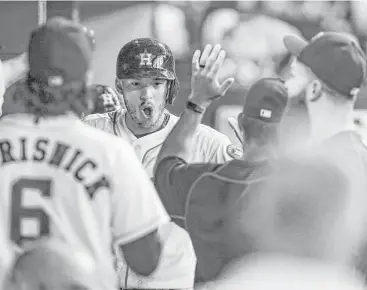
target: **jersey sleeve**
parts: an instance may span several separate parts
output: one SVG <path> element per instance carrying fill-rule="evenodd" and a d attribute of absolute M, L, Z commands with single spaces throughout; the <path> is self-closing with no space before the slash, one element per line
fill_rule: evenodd
<path fill-rule="evenodd" d="M 109 133 L 113 133 L 113 125 L 111 120 L 108 114 L 91 114 L 93 115 L 88 115 L 83 118 L 82 121 L 87 124 L 91 126 Z"/>
<path fill-rule="evenodd" d="M 108 133 L 119 136 L 120 137 L 124 140 L 130 143 L 130 142 L 128 138 L 125 134 L 118 134 L 117 131 L 117 126 L 116 121 L 117 123 L 118 114 L 117 111 L 101 114 L 94 114 L 85 116 L 82 120 L 84 123 Z"/>
<path fill-rule="evenodd" d="M 156 187 L 160 197 L 169 214 L 173 217 L 183 217 L 184 215 L 186 200 L 192 185 L 198 177 L 207 172 L 214 172 L 221 164 L 202 163 L 188 164 L 182 159 L 178 157 L 165 157 L 157 166 L 154 179 Z"/>
<path fill-rule="evenodd" d="M 201 151 L 200 154 L 206 158 L 201 158 L 202 162 L 217 163 L 224 163 L 231 160 L 236 159 L 241 159 L 243 155 L 242 148 L 239 146 L 232 144 L 229 138 L 225 135 L 219 132 L 212 129 L 202 128 L 202 130 L 198 131 L 196 136 L 197 140 L 196 144 L 200 144 Z"/>
<path fill-rule="evenodd" d="M 169 217 L 157 193 L 153 184 L 137 158 L 132 147 L 128 143 L 121 140 L 118 153 L 111 157 L 113 160 L 112 173 L 114 182 L 112 196 L 112 228 L 114 245 L 122 245 L 136 240 L 148 234 L 157 229 L 160 225 L 169 221 Z"/>

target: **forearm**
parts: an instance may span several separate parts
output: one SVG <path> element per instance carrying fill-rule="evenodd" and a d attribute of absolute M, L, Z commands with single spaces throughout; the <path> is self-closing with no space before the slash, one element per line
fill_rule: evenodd
<path fill-rule="evenodd" d="M 186 108 L 181 117 L 173 129 L 164 142 L 156 162 L 156 167 L 165 157 L 174 156 L 178 157 L 188 162 L 192 147 L 194 135 L 202 119 L 205 109 L 210 105 L 213 100 L 223 96 L 232 84 L 234 80 L 233 78 L 228 78 L 221 84 L 218 83 L 217 76 L 224 62 L 225 54 L 220 45 L 216 45 L 212 50 L 212 45 L 207 45 L 202 55 L 199 50 L 195 51 L 192 61 L 191 94 L 188 99 L 189 101 L 187 105 L 190 109 Z"/>
<path fill-rule="evenodd" d="M 158 157 L 156 164 L 159 164 L 160 161 L 166 157 L 171 156 L 176 156 L 181 158 L 186 161 L 190 155 L 190 151 L 192 148 L 193 139 L 196 131 L 203 118 L 203 114 L 194 112 L 186 108 L 181 117 L 176 124 L 173 129 L 168 136 L 163 144 Z"/>
<path fill-rule="evenodd" d="M 159 261 L 161 253 L 162 248 L 161 241 L 159 237 L 158 230 L 155 231 L 135 241 L 120 247 L 124 255 L 124 257 L 129 267 L 136 273 L 143 276 L 148 276 L 157 268 Z"/>

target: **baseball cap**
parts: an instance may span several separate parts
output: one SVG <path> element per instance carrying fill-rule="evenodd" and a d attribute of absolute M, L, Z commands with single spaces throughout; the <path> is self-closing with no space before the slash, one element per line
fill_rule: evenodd
<path fill-rule="evenodd" d="M 357 95 L 361 87 L 366 76 L 366 62 L 365 55 L 356 40 L 352 34 L 336 32 L 320 32 L 312 38 L 310 42 L 294 36 L 285 36 L 284 43 L 288 51 L 295 56 L 304 64 L 321 80 L 329 87 L 339 93 L 346 96 L 353 96 Z"/>
<path fill-rule="evenodd" d="M 51 19 L 34 31 L 31 35 L 28 50 L 29 72 L 29 76 L 40 82 L 52 87 L 60 87 L 69 83 L 77 81 L 83 81 L 90 67 L 92 59 L 93 45 L 91 37 L 86 32 L 85 27 L 68 19 L 60 17 L 56 17 Z"/>
<path fill-rule="evenodd" d="M 288 95 L 287 90 L 282 80 L 278 78 L 263 78 L 258 81 L 254 84 L 250 88 L 244 103 L 243 111 L 244 115 L 252 117 L 266 122 L 273 123 L 278 123 L 281 121 L 287 107 L 288 101 Z"/>

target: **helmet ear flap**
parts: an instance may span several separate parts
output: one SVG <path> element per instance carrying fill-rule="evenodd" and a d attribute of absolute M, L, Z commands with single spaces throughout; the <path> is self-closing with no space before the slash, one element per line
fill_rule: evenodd
<path fill-rule="evenodd" d="M 167 96 L 167 104 L 173 104 L 174 101 L 178 94 L 179 90 L 179 82 L 177 78 L 176 79 L 169 81 Z"/>
<path fill-rule="evenodd" d="M 119 94 L 123 95 L 123 88 L 122 81 L 120 79 L 116 78 L 115 79 L 115 86 L 116 90 Z"/>

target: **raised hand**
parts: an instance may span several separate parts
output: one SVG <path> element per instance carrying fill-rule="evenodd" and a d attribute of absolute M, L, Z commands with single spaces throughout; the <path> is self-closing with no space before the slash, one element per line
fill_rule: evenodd
<path fill-rule="evenodd" d="M 218 80 L 218 74 L 223 65 L 226 54 L 219 44 L 218 44 L 213 47 L 207 44 L 202 54 L 200 50 L 195 51 L 192 60 L 191 94 L 189 99 L 199 105 L 205 108 L 209 106 L 213 100 L 225 95 L 227 91 L 234 82 L 234 78 L 228 78 L 221 83 Z"/>

